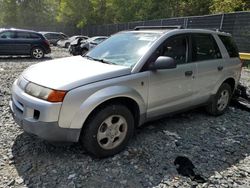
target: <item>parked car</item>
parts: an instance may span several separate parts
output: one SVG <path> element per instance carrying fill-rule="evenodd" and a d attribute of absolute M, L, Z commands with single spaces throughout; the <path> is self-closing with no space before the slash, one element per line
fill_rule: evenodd
<path fill-rule="evenodd" d="M 78 36 L 73 36 L 69 38 L 64 40 L 64 39 L 58 41 L 57 44 L 58 46 L 64 48 L 68 48 L 70 45 L 70 43 L 77 39 L 81 39 L 85 40 L 89 38 L 86 36 L 76 35 Z"/>
<path fill-rule="evenodd" d="M 50 43 L 51 44 L 55 46 L 57 46 L 57 42 L 60 40 L 67 40 L 69 37 L 65 34 L 61 32 L 38 32 L 42 34 L 43 34 Z"/>
<path fill-rule="evenodd" d="M 43 58 L 45 54 L 51 53 L 50 45 L 49 43 L 43 35 L 34 31 L 17 29 L 1 29 L 0 32 L 0 55 L 29 55 L 33 58 L 39 59 Z"/>
<path fill-rule="evenodd" d="M 108 38 L 109 37 L 103 36 L 96 36 L 98 37 L 93 37 L 86 40 L 81 40 L 77 39 L 71 43 L 70 48 L 69 46 L 69 50 L 70 54 L 75 55 L 85 55 L 88 51 L 92 49 L 102 42 Z"/>
<path fill-rule="evenodd" d="M 36 64 L 25 70 L 13 84 L 12 93 L 12 100 L 10 104 L 14 117 L 19 125 L 27 132 L 51 141 L 62 141 L 81 142 L 87 151 L 99 157 L 104 157 L 113 155 L 124 149 L 133 134 L 135 128 L 146 122 L 164 115 L 204 105 L 209 113 L 216 116 L 221 115 L 226 111 L 232 95 L 239 81 L 242 64 L 240 60 L 237 48 L 230 34 L 223 32 L 199 29 L 181 29 L 148 27 L 138 28 L 134 31 L 124 31 L 110 37 L 84 56 L 75 56 Z"/>

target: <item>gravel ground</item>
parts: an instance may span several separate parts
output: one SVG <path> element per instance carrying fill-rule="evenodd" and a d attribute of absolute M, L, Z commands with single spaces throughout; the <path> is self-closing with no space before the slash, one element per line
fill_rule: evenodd
<path fill-rule="evenodd" d="M 149 123 L 137 130 L 135 136 L 130 143 L 127 149 L 111 158 L 101 159 L 97 159 L 93 158 L 86 153 L 79 144 L 74 144 L 70 146 L 64 146 L 56 147 L 34 136 L 29 135 L 23 132 L 14 122 L 9 111 L 8 103 L 10 98 L 10 91 L 12 83 L 23 70 L 28 66 L 37 62 L 29 58 L 1 58 L 0 63 L 0 151 L 0 187 L 73 187 L 106 187 L 110 188 L 115 187 L 155 187 L 159 188 L 170 187 L 250 187 L 250 119 L 249 112 L 244 111 L 231 107 L 225 115 L 218 117 L 213 117 L 206 114 L 202 109 L 198 109 Z M 177 173 L 174 161 L 177 156 L 185 156 L 189 158 L 195 166 L 195 171 L 208 181 L 207 182 L 198 184 L 187 177 L 183 177 Z M 65 50 L 53 48 L 53 53 L 45 59 L 51 59 L 60 57 L 69 56 Z M 241 82 L 250 87 L 250 73 L 244 69 Z"/>

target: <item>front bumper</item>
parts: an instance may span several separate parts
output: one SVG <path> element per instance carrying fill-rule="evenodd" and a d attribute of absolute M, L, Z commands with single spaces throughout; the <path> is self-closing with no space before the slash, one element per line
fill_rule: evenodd
<path fill-rule="evenodd" d="M 12 99 L 10 102 L 10 108 L 13 116 L 17 124 L 22 127 L 25 132 L 30 133 L 36 135 L 41 138 L 49 141 L 68 142 L 77 142 L 80 135 L 81 129 L 61 128 L 58 124 L 58 120 L 61 104 L 54 103 L 50 103 L 46 101 L 41 100 L 28 95 L 21 90 L 17 84 L 17 82 L 14 82 L 12 90 Z"/>

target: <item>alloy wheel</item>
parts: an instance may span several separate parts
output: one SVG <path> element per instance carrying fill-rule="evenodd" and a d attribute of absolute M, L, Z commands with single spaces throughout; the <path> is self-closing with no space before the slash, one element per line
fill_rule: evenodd
<path fill-rule="evenodd" d="M 98 130 L 97 137 L 98 145 L 99 143 L 100 147 L 106 150 L 110 150 L 115 148 L 123 142 L 127 134 L 128 129 L 128 125 L 127 122 L 123 116 L 119 115 L 112 115 L 105 119 L 101 124 Z"/>

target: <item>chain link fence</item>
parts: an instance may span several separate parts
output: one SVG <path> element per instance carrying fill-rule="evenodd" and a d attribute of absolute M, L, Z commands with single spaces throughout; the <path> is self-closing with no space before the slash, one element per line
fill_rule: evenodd
<path fill-rule="evenodd" d="M 222 14 L 201 16 L 183 17 L 177 18 L 161 19 L 145 21 L 130 22 L 128 23 L 111 24 L 95 26 L 88 26 L 81 30 L 81 34 L 89 36 L 99 36 L 103 35 L 108 36 L 120 31 L 125 30 L 129 30 L 133 29 L 137 26 L 161 26 L 176 25 L 180 25 L 184 28 L 194 28 L 215 29 L 219 29 L 226 32 L 231 33 L 234 37 L 239 48 L 240 52 L 250 52 L 250 11 L 246 12 L 239 12 L 226 14 Z"/>

